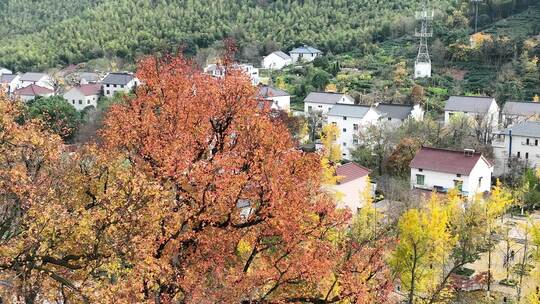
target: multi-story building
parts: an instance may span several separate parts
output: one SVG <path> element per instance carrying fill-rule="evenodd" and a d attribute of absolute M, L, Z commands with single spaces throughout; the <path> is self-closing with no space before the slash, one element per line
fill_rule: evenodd
<path fill-rule="evenodd" d="M 534 121 L 525 121 L 514 125 L 496 133 L 495 137 L 492 143 L 495 160 L 495 175 L 498 176 L 505 174 L 510 170 L 509 165 L 511 161 L 518 161 L 529 167 L 535 168 L 540 166 L 540 122 Z"/>
<path fill-rule="evenodd" d="M 335 104 L 330 110 L 327 115 L 328 124 L 333 124 L 337 126 L 340 132 L 336 142 L 340 145 L 343 159 L 351 159 L 351 150 L 355 149 L 360 144 L 358 137 L 358 135 L 361 129 L 377 122 L 382 115 L 374 108 L 369 106 L 345 104 Z"/>

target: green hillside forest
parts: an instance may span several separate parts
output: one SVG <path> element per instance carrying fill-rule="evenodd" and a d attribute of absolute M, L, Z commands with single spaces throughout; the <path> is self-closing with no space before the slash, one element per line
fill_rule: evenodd
<path fill-rule="evenodd" d="M 301 44 L 311 44 L 324 51 L 333 67 L 361 70 L 359 75 L 338 75 L 329 68 L 321 68 L 326 73 L 322 84 L 335 83 L 340 90 L 366 94 L 384 92 L 384 88 L 397 86 L 394 77 L 397 64 L 410 73 L 416 53 L 416 40 L 412 35 L 416 25 L 414 14 L 423 1 L 414 0 L 150 0 L 5 0 L 0 3 L 0 65 L 17 71 L 44 70 L 99 59 L 120 58 L 133 64 L 140 55 L 175 51 L 181 47 L 187 55 L 196 57 L 201 65 L 221 48 L 221 41 L 228 37 L 234 38 L 239 45 L 238 60 L 257 64 L 264 55 L 277 49 L 288 50 Z M 427 94 L 444 95 L 450 90 L 456 93 L 493 94 L 502 100 L 515 99 L 531 99 L 537 94 L 538 68 L 532 69 L 540 48 L 534 39 L 540 32 L 540 0 L 485 0 L 480 3 L 478 21 L 479 29 L 490 36 L 489 40 L 474 49 L 468 45 L 473 23 L 473 9 L 468 0 L 433 0 L 428 3 L 435 10 L 436 16 L 433 26 L 434 37 L 430 40 L 435 77 L 423 86 L 432 88 Z M 322 85 L 302 77 L 314 71 L 293 71 L 282 75 L 273 75 L 273 81 L 280 77 L 300 101 L 308 90 Z M 406 81 L 398 87 L 406 90 L 412 89 L 412 82 Z M 294 76 L 302 76 L 299 83 Z"/>

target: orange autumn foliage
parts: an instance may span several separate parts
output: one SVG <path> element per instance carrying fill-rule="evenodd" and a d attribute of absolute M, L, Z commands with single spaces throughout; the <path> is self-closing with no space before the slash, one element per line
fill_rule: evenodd
<path fill-rule="evenodd" d="M 270 115 L 269 110 L 259 108 L 254 89 L 243 74 L 229 66 L 226 78 L 218 79 L 203 74 L 183 57 L 166 57 L 161 59 L 147 58 L 140 63 L 138 76 L 143 82 L 133 99 L 112 107 L 105 122 L 103 146 L 89 147 L 69 153 L 58 137 L 43 131 L 38 123 L 19 124 L 20 107 L 0 98 L 0 242 L 0 297 L 5 301 L 91 303 L 249 303 L 315 302 L 386 303 L 391 289 L 388 270 L 383 260 L 387 242 L 384 238 L 360 244 L 346 231 L 351 218 L 348 212 L 336 209 L 332 197 L 323 191 L 320 182 L 320 160 L 318 154 L 305 154 L 296 148 L 285 126 Z"/>
<path fill-rule="evenodd" d="M 348 213 L 336 211 L 333 199 L 321 190 L 319 156 L 305 154 L 295 147 L 284 125 L 273 122 L 266 111 L 258 109 L 254 89 L 242 74 L 231 67 L 227 67 L 227 77 L 218 79 L 202 74 L 193 67 L 192 63 L 181 57 L 169 57 L 161 59 L 149 58 L 140 63 L 138 77 L 146 84 L 138 90 L 137 97 L 126 104 L 114 107 L 109 114 L 104 135 L 108 149 L 123 152 L 130 161 L 158 180 L 172 194 L 165 205 L 148 206 L 148 215 L 159 225 L 137 244 L 141 254 L 134 262 L 133 270 L 125 279 L 121 288 L 112 293 L 124 295 L 125 301 L 148 301 L 157 298 L 166 303 L 179 301 L 194 303 L 287 302 L 345 300 L 358 303 L 384 303 L 389 289 L 386 269 L 382 260 L 381 245 L 363 246 L 335 236 L 342 234 L 350 218 Z M 241 204 L 248 211 L 242 216 L 239 208 Z M 134 298 L 134 289 L 141 292 Z"/>

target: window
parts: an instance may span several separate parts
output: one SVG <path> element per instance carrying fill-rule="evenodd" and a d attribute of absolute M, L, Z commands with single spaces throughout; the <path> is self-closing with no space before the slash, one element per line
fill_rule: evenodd
<path fill-rule="evenodd" d="M 115 84 L 112 86 L 115 88 L 118 86 Z"/>
<path fill-rule="evenodd" d="M 345 147 L 347 146 L 347 143 L 345 142 L 344 141 L 342 145 Z"/>
<path fill-rule="evenodd" d="M 535 139 L 535 146 L 538 146 L 538 139 Z"/>
<path fill-rule="evenodd" d="M 106 84 L 106 87 L 109 88 L 110 86 L 110 84 Z"/>
<path fill-rule="evenodd" d="M 82 105 L 84 103 L 82 102 L 84 101 L 80 100 L 78 101 L 79 105 Z"/>
<path fill-rule="evenodd" d="M 479 189 L 482 185 L 482 181 L 483 177 L 479 177 L 478 183 L 478 187 Z"/>
<path fill-rule="evenodd" d="M 456 174 L 457 177 L 461 177 L 461 174 Z"/>
<path fill-rule="evenodd" d="M 108 89 L 106 92 L 107 95 L 110 95 L 110 91 Z"/>
<path fill-rule="evenodd" d="M 345 116 L 344 115 L 343 120 L 347 120 L 347 117 Z"/>
<path fill-rule="evenodd" d="M 87 100 L 87 105 L 91 104 L 90 103 L 90 100 Z"/>
<path fill-rule="evenodd" d="M 346 130 L 348 129 L 344 128 L 342 129 L 343 133 L 346 133 L 348 131 Z"/>
<path fill-rule="evenodd" d="M 318 108 L 322 108 L 322 105 L 318 105 Z"/>
<path fill-rule="evenodd" d="M 422 170 L 420 167 L 419 172 L 423 172 L 423 168 Z"/>
<path fill-rule="evenodd" d="M 358 143 L 358 139 L 353 139 L 353 143 L 354 145 L 358 145 L 359 141 Z"/>
<path fill-rule="evenodd" d="M 72 104 L 75 105 L 75 100 L 72 100 Z"/>
<path fill-rule="evenodd" d="M 357 124 L 353 124 L 353 129 L 354 131 L 358 131 L 359 129 L 359 125 Z"/>
<path fill-rule="evenodd" d="M 530 144 L 530 140 L 528 137 L 526 140 L 526 145 L 529 145 Z"/>
<path fill-rule="evenodd" d="M 393 119 L 390 117 L 388 117 L 388 121 L 391 121 Z"/>
<path fill-rule="evenodd" d="M 332 125 L 337 126 L 337 122 L 332 122 Z"/>
<path fill-rule="evenodd" d="M 124 85 L 120 85 L 121 88 L 124 88 Z"/>
<path fill-rule="evenodd" d="M 425 180 L 425 176 L 423 175 L 417 174 L 416 177 L 416 184 L 419 185 L 424 185 Z"/>
<path fill-rule="evenodd" d="M 517 154 L 517 158 L 520 158 L 521 156 L 520 152 L 518 150 Z"/>
<path fill-rule="evenodd" d="M 308 112 L 312 112 L 313 108 L 312 106 L 308 106 Z"/>
<path fill-rule="evenodd" d="M 525 159 L 528 159 L 529 158 L 529 154 L 527 151 L 525 154 Z"/>

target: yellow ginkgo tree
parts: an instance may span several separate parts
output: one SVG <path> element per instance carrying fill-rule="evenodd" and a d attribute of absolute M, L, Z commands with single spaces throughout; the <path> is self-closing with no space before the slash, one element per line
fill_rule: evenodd
<path fill-rule="evenodd" d="M 390 264 L 399 279 L 404 290 L 407 291 L 407 303 L 413 304 L 418 295 L 425 294 L 430 290 L 435 288 L 436 279 L 439 275 L 441 267 L 439 267 L 448 256 L 451 249 L 455 241 L 449 229 L 449 218 L 447 210 L 442 204 L 440 198 L 434 194 L 432 196 L 424 209 L 411 209 L 405 212 L 400 219 L 398 225 L 398 244 L 391 256 L 390 260 Z"/>
<path fill-rule="evenodd" d="M 321 134 L 320 134 L 323 147 L 323 154 L 321 160 L 322 171 L 322 175 L 323 183 L 332 185 L 336 184 L 339 178 L 336 174 L 335 168 L 337 164 L 341 159 L 341 150 L 340 146 L 336 142 L 339 135 L 339 130 L 336 125 L 328 124 L 323 126 Z"/>

